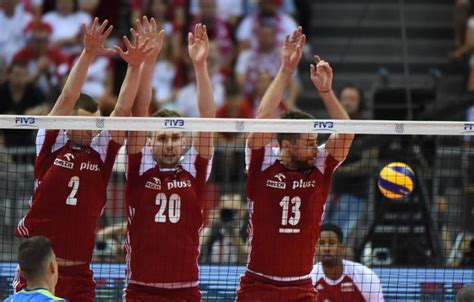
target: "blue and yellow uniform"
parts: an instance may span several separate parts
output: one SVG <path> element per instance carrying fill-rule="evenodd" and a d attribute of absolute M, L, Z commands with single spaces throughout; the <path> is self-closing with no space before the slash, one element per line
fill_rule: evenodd
<path fill-rule="evenodd" d="M 61 301 L 68 301 L 66 300 L 55 296 L 46 289 L 40 288 L 36 288 L 38 289 L 33 289 L 31 290 L 27 289 L 23 289 L 23 290 L 11 296 L 5 300 L 3 301 L 6 302 L 38 302 Z"/>

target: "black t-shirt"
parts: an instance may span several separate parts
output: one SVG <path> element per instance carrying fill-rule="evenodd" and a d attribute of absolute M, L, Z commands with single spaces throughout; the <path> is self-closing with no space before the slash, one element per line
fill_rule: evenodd
<path fill-rule="evenodd" d="M 26 110 L 39 105 L 46 101 L 41 91 L 33 84 L 28 84 L 25 88 L 24 94 L 19 102 L 14 102 L 8 82 L 5 82 L 0 85 L 0 114 L 8 114 L 19 115 L 24 114 Z M 5 139 L 5 143 L 7 147 L 18 146 L 23 146 L 34 145 L 34 131 L 30 130 L 14 130 L 4 129 L 3 132 Z"/>

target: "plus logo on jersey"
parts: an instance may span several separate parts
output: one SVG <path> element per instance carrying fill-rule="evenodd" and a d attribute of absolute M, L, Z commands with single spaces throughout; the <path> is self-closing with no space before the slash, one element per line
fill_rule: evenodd
<path fill-rule="evenodd" d="M 84 170 L 88 170 L 94 172 L 100 172 L 100 169 L 98 164 L 93 164 L 88 161 L 89 162 L 82 162 L 80 166 L 80 171 Z"/>
<path fill-rule="evenodd" d="M 62 156 L 66 159 L 55 158 L 54 165 L 64 168 L 72 170 L 74 166 L 74 163 L 70 161 L 74 160 L 74 158 L 73 154 L 69 153 L 67 153 Z"/>
<path fill-rule="evenodd" d="M 167 183 L 167 185 L 168 190 L 170 190 L 176 188 L 182 188 L 191 187 L 191 182 L 190 180 L 180 181 L 174 180 Z"/>
<path fill-rule="evenodd" d="M 308 181 L 304 181 L 301 179 L 297 181 L 293 181 L 293 189 L 300 188 L 315 188 L 316 186 L 316 181 L 314 180 Z"/>
<path fill-rule="evenodd" d="M 267 180 L 266 182 L 266 186 L 269 187 L 277 189 L 286 189 L 286 184 L 284 181 L 286 178 L 285 174 L 279 173 L 273 176 L 279 181 L 273 180 Z"/>
<path fill-rule="evenodd" d="M 159 178 L 155 177 L 152 178 L 153 181 L 148 181 L 145 183 L 145 187 L 149 189 L 156 190 L 161 190 L 161 180 Z"/>

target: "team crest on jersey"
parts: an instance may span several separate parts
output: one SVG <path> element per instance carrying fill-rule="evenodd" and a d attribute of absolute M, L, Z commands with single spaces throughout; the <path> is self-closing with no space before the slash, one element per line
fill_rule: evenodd
<path fill-rule="evenodd" d="M 74 159 L 74 157 L 71 153 L 67 153 L 64 155 L 65 161 L 64 159 L 56 158 L 54 162 L 54 165 L 64 168 L 72 170 L 74 166 L 74 162 L 69 162 Z"/>
<path fill-rule="evenodd" d="M 267 180 L 266 185 L 268 187 L 279 189 L 286 189 L 286 183 L 283 181 L 287 178 L 286 177 L 283 173 L 279 173 L 274 176 L 277 180 Z"/>
<path fill-rule="evenodd" d="M 159 178 L 155 177 L 153 177 L 153 181 L 147 181 L 145 185 L 146 188 L 154 190 L 161 190 L 161 180 Z"/>
<path fill-rule="evenodd" d="M 341 292 L 354 292 L 354 287 L 352 282 L 343 282 L 341 285 Z"/>

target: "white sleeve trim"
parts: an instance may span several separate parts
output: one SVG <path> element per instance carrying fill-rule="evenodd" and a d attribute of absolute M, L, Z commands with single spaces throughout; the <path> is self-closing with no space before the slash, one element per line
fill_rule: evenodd
<path fill-rule="evenodd" d="M 183 157 L 181 161 L 181 166 L 182 166 L 184 170 L 188 171 L 194 178 L 196 178 L 197 172 L 195 165 L 197 154 L 198 156 L 198 151 L 193 147 L 195 146 L 191 146 L 188 150 Z M 212 170 L 213 155 L 213 153 L 209 159 L 208 158 L 208 163 L 206 171 L 206 181 L 208 180 Z"/>
<path fill-rule="evenodd" d="M 100 155 L 102 162 L 105 162 L 108 150 L 109 144 L 112 139 L 112 138 L 108 130 L 102 130 L 98 135 L 93 138 L 91 144 L 91 148 L 96 151 Z"/>
<path fill-rule="evenodd" d="M 314 160 L 314 165 L 315 165 L 323 175 L 326 167 L 326 160 L 329 154 L 325 146 L 325 144 L 322 145 L 317 147 L 318 148 L 318 152 L 315 162 Z"/>
<path fill-rule="evenodd" d="M 59 130 L 59 131 L 54 144 L 51 148 L 50 152 L 52 153 L 58 150 L 64 146 L 65 146 L 68 140 L 68 139 L 64 131 L 65 130 Z M 44 129 L 39 129 L 37 133 L 36 140 L 36 155 L 38 156 L 40 153 L 44 144 L 46 136 L 46 130 Z"/>
<path fill-rule="evenodd" d="M 261 171 L 265 170 L 269 167 L 279 158 L 280 148 L 278 147 L 272 147 L 271 142 L 264 147 L 265 149 L 264 158 L 262 164 Z M 246 142 L 245 151 L 245 155 L 246 171 L 248 171 L 249 166 L 251 158 L 251 154 L 252 150 L 248 145 L 248 139 Z"/>
<path fill-rule="evenodd" d="M 344 273 L 350 277 L 358 288 L 363 296 L 366 302 L 384 302 L 384 300 L 380 280 L 376 274 L 369 268 L 359 263 L 354 262 L 346 260 L 343 260 L 344 266 Z"/>

